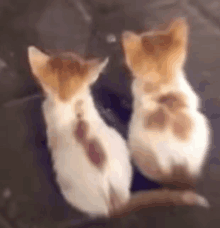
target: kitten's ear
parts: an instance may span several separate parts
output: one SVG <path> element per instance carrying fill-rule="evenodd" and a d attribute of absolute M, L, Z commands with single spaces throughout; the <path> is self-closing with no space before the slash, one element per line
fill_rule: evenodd
<path fill-rule="evenodd" d="M 139 36 L 135 33 L 131 31 L 124 31 L 122 34 L 122 39 L 123 41 L 130 40 L 135 40 L 139 39 Z"/>
<path fill-rule="evenodd" d="M 179 41 L 183 44 L 185 44 L 187 43 L 188 35 L 188 28 L 189 30 L 186 18 L 181 17 L 176 19 L 171 22 L 169 27 L 169 31 L 172 35 L 174 39 L 174 40 L 178 40 Z"/>
<path fill-rule="evenodd" d="M 124 31 L 122 34 L 121 38 L 123 47 L 124 47 L 125 51 L 130 50 L 131 48 L 131 50 L 135 49 L 137 44 L 139 43 L 141 39 L 140 40 L 140 36 L 135 33 L 131 31 Z"/>
<path fill-rule="evenodd" d="M 90 74 L 89 77 L 90 83 L 94 83 L 98 78 L 100 74 L 104 69 L 107 65 L 109 61 L 109 57 L 107 57 L 103 60 L 104 59 L 99 59 L 99 58 L 88 61 L 89 66 L 90 70 Z"/>
<path fill-rule="evenodd" d="M 38 78 L 39 76 L 39 70 L 46 65 L 47 61 L 51 58 L 49 56 L 45 54 L 35 47 L 33 46 L 29 46 L 28 49 L 28 57 L 31 69 L 34 76 Z"/>

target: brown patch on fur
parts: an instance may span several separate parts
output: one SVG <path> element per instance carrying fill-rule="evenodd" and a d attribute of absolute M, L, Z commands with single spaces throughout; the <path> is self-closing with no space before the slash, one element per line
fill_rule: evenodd
<path fill-rule="evenodd" d="M 190 117 L 184 112 L 184 108 L 188 107 L 187 106 L 186 103 L 185 98 L 182 94 L 174 93 L 169 93 L 165 95 L 161 95 L 157 100 L 159 104 L 159 109 L 155 112 L 149 113 L 144 119 L 144 127 L 150 129 L 156 129 L 161 131 L 165 129 L 168 125 L 169 122 L 174 135 L 181 140 L 188 140 L 192 131 L 192 125 L 193 123 Z"/>
<path fill-rule="evenodd" d="M 162 84 L 170 83 L 175 75 L 175 68 L 182 66 L 186 53 L 187 29 L 187 23 L 183 20 L 177 19 L 168 26 L 168 29 L 164 30 L 152 31 L 153 34 L 147 33 L 143 33 L 139 35 L 125 32 L 122 41 L 125 53 L 126 62 L 132 72 L 134 76 L 155 84 L 158 86 Z"/>
<path fill-rule="evenodd" d="M 184 98 L 182 94 L 181 95 L 176 93 L 168 93 L 168 94 L 160 96 L 158 100 L 158 102 L 162 105 L 163 105 L 167 106 L 170 111 L 174 113 L 178 111 L 180 109 L 186 107 L 186 103 Z"/>
<path fill-rule="evenodd" d="M 169 117 L 163 108 L 160 107 L 157 111 L 149 113 L 149 114 L 145 116 L 145 122 L 144 124 L 145 128 L 157 130 L 165 130 L 163 129 L 167 126 L 169 119 L 168 119 Z"/>
<path fill-rule="evenodd" d="M 75 138 L 80 142 L 82 142 L 82 143 L 86 141 L 88 129 L 89 126 L 88 125 L 85 121 L 81 120 L 77 123 L 76 131 L 74 133 Z"/>
<path fill-rule="evenodd" d="M 79 120 L 79 121 L 76 126 L 76 130 L 74 132 L 74 136 L 77 140 L 84 148 L 89 159 L 96 167 L 101 168 L 102 168 L 104 164 L 106 159 L 106 155 L 103 148 L 100 144 L 97 139 L 88 139 L 88 130 L 89 126 L 85 120 Z"/>
<path fill-rule="evenodd" d="M 94 139 L 87 141 L 89 142 L 88 145 L 88 150 L 89 156 L 94 164 L 97 166 L 103 165 L 101 164 L 105 161 L 106 157 L 104 152 L 102 151 L 104 151 L 102 147 L 97 140 L 98 139 Z"/>
<path fill-rule="evenodd" d="M 192 121 L 190 117 L 185 113 L 179 111 L 175 116 L 175 118 L 172 128 L 173 126 L 173 132 L 176 137 L 182 140 L 188 140 L 189 137 L 191 132 L 192 126 Z"/>

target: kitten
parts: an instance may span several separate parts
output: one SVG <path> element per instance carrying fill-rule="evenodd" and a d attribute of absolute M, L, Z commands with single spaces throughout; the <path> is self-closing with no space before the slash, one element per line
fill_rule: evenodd
<path fill-rule="evenodd" d="M 198 177 L 200 176 L 204 162 L 208 152 L 210 137 L 210 130 L 208 121 L 200 111 L 200 99 L 187 80 L 184 70 L 184 64 L 186 59 L 188 34 L 188 26 L 185 19 L 181 18 L 177 18 L 170 23 L 168 29 L 148 32 L 140 34 L 136 34 L 132 32 L 126 31 L 122 34 L 122 45 L 124 49 L 126 64 L 132 73 L 133 77 L 132 88 L 132 92 L 134 100 L 132 117 L 129 126 L 129 145 L 133 159 L 143 174 L 152 179 L 160 180 L 165 176 L 171 173 L 172 163 L 181 164 L 187 163 L 190 173 Z"/>
<path fill-rule="evenodd" d="M 56 180 L 64 197 L 70 204 L 87 213 L 91 216 L 107 216 L 114 209 L 126 203 L 130 197 L 130 191 L 132 176 L 132 168 L 129 157 L 129 153 L 125 141 L 114 129 L 110 127 L 102 120 L 95 107 L 93 99 L 90 92 L 90 87 L 98 78 L 101 72 L 108 63 L 108 58 L 103 61 L 99 59 L 86 60 L 74 53 L 63 53 L 53 56 L 49 56 L 32 46 L 28 48 L 28 55 L 32 73 L 42 87 L 46 97 L 42 107 L 47 129 L 48 145 L 52 153 L 53 167 L 56 172 Z"/>

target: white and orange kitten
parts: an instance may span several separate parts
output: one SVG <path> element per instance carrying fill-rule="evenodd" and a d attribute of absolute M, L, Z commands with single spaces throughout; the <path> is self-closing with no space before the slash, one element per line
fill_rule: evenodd
<path fill-rule="evenodd" d="M 200 111 L 200 99 L 187 80 L 184 70 L 184 66 L 187 52 L 188 26 L 185 18 L 177 18 L 171 22 L 167 29 L 154 31 L 138 34 L 126 30 L 122 35 L 122 43 L 125 55 L 125 61 L 133 76 L 132 88 L 132 92 L 134 100 L 133 105 L 133 111 L 129 127 L 129 145 L 133 159 L 144 175 L 153 179 L 160 180 L 165 176 L 169 176 L 172 172 L 172 164 L 187 164 L 190 174 L 196 177 L 200 176 L 205 158 L 208 152 L 210 137 L 210 131 L 209 124 L 206 118 Z"/>
<path fill-rule="evenodd" d="M 125 141 L 114 129 L 110 127 L 103 121 L 95 107 L 93 99 L 90 92 L 90 87 L 98 78 L 101 72 L 108 63 L 108 59 L 101 61 L 97 59 L 87 60 L 73 53 L 64 53 L 54 56 L 49 56 L 32 46 L 28 48 L 28 55 L 31 68 L 33 74 L 45 92 L 45 100 L 43 104 L 43 112 L 47 128 L 48 143 L 52 153 L 53 167 L 56 172 L 56 180 L 64 197 L 70 204 L 87 213 L 91 216 L 108 216 L 111 211 L 127 202 L 130 197 L 130 188 L 132 177 L 132 168 L 129 157 L 129 153 Z"/>

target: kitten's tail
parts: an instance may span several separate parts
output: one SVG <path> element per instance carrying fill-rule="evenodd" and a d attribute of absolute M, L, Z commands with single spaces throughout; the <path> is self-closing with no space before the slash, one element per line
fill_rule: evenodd
<path fill-rule="evenodd" d="M 191 176 L 187 170 L 187 166 L 179 165 L 174 165 L 172 170 L 173 170 L 172 174 L 162 179 L 163 188 L 159 190 L 141 191 L 133 195 L 128 203 L 120 208 L 115 210 L 116 211 L 111 212 L 110 217 L 123 217 L 129 214 L 134 211 L 139 211 L 140 209 L 152 207 L 163 206 L 182 206 L 186 205 L 191 206 L 196 205 L 208 208 L 209 207 L 209 203 L 206 198 L 198 194 L 195 189 L 195 178 Z"/>
<path fill-rule="evenodd" d="M 204 207 L 209 208 L 209 202 L 202 196 L 192 191 L 186 191 L 170 190 L 162 189 L 160 190 L 142 191 L 133 195 L 130 200 L 126 205 L 121 208 L 116 210 L 113 212 L 111 212 L 110 217 L 117 218 L 124 217 L 130 214 L 131 212 L 138 211 L 144 208 L 152 208 L 162 206 L 191 206 L 196 205 Z"/>

